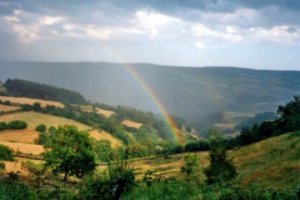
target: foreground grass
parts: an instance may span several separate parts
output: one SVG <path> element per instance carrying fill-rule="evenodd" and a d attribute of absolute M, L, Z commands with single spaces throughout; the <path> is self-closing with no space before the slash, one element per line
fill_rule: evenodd
<path fill-rule="evenodd" d="M 214 185 L 210 186 L 202 185 L 197 185 L 192 183 L 186 182 L 170 181 L 168 182 L 158 182 L 148 186 L 145 185 L 140 187 L 136 187 L 133 191 L 124 195 L 122 199 L 125 200 L 172 200 L 176 199 L 195 200 L 276 200 L 294 200 L 296 197 L 296 190 L 274 190 L 254 185 L 247 187 L 242 187 L 234 185 Z"/>

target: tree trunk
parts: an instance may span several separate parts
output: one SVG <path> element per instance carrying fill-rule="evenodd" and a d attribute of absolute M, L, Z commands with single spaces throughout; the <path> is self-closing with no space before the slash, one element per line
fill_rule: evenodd
<path fill-rule="evenodd" d="M 64 177 L 63 181 L 67 181 L 68 174 L 67 170 L 64 175 Z"/>

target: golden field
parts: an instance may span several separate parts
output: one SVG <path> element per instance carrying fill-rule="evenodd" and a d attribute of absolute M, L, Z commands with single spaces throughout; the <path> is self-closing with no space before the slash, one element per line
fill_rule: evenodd
<path fill-rule="evenodd" d="M 10 101 L 11 103 L 18 104 L 22 104 L 20 105 L 26 104 L 33 105 L 35 103 L 40 103 L 41 107 L 46 107 L 47 105 L 52 106 L 59 107 L 61 108 L 65 106 L 61 103 L 56 101 L 51 101 L 38 99 L 22 97 L 16 97 L 0 96 L 0 100 L 3 101 Z"/>
<path fill-rule="evenodd" d="M 0 113 L 3 113 L 13 111 L 18 110 L 21 108 L 17 106 L 6 105 L 0 104 Z"/>
<path fill-rule="evenodd" d="M 131 120 L 126 119 L 122 121 L 121 124 L 126 126 L 129 127 L 138 129 L 144 124 L 136 122 L 135 122 Z"/>

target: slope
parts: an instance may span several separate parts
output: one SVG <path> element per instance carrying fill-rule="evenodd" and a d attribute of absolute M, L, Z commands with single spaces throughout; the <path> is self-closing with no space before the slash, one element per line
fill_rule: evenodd
<path fill-rule="evenodd" d="M 238 172 L 237 182 L 243 185 L 246 185 L 254 183 L 258 183 L 264 186 L 280 187 L 287 188 L 296 188 L 300 181 L 300 135 L 300 131 L 291 133 L 267 139 L 263 141 L 234 150 L 228 152 L 229 159 L 232 159 L 234 164 L 237 168 Z M 140 160 L 133 163 L 134 167 L 137 168 L 140 174 L 144 174 L 148 170 L 154 170 L 158 176 L 165 177 L 169 177 L 176 176 L 174 177 L 185 178 L 184 174 L 180 173 L 180 170 L 183 165 L 183 159 L 185 154 L 177 154 L 171 156 Z M 200 167 L 203 169 L 209 165 L 208 152 L 197 152 L 200 162 Z M 199 170 L 198 174 L 201 180 L 204 181 L 204 177 L 203 170 Z"/>
<path fill-rule="evenodd" d="M 133 64 L 132 67 L 144 81 L 158 98 L 170 114 L 186 119 L 195 123 L 199 123 L 206 124 L 206 122 L 215 123 L 222 122 L 222 112 L 226 111 L 237 112 L 251 112 L 255 115 L 257 112 L 272 111 L 279 105 L 300 92 L 300 72 L 294 71 L 277 71 L 255 70 L 227 67 L 209 67 L 205 68 L 175 67 L 161 66 L 149 64 Z M 61 63 L 25 62 L 9 63 L 0 63 L 0 80 L 4 81 L 8 78 L 20 78 L 72 89 L 80 92 L 88 99 L 111 105 L 126 105 L 145 110 L 158 111 L 156 107 L 150 99 L 143 88 L 130 74 L 124 67 L 122 63 L 118 64 L 112 63 Z"/>

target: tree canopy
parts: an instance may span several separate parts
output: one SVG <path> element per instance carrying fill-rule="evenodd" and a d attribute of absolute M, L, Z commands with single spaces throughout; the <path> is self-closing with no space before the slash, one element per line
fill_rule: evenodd
<path fill-rule="evenodd" d="M 74 175 L 80 178 L 84 175 L 94 170 L 96 166 L 95 157 L 92 151 L 92 146 L 87 132 L 79 131 L 76 127 L 67 125 L 56 129 L 51 129 L 47 134 L 48 138 L 45 145 L 46 151 L 44 154 L 44 158 L 46 162 L 46 166 L 50 167 L 54 173 L 64 173 L 64 180 L 67 180 L 67 176 Z"/>

